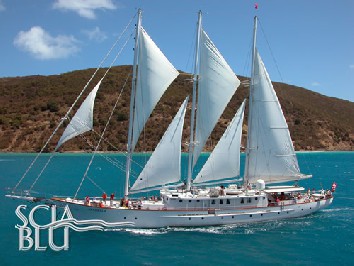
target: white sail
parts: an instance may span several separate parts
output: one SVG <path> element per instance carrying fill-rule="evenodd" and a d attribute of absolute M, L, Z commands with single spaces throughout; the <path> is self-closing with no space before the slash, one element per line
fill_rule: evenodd
<path fill-rule="evenodd" d="M 64 143 L 69 140 L 92 129 L 93 127 L 93 113 L 95 97 L 101 83 L 102 78 L 90 93 L 77 111 L 62 135 L 55 149 L 56 150 Z"/>
<path fill-rule="evenodd" d="M 161 140 L 134 184 L 131 188 L 130 191 L 142 190 L 143 189 L 176 182 L 180 180 L 181 156 L 181 142 L 184 119 L 188 98 L 186 98 L 178 112 L 169 126 Z"/>
<path fill-rule="evenodd" d="M 201 170 L 193 182 L 194 184 L 203 183 L 235 177 L 239 175 L 240 171 L 240 151 L 242 132 L 242 127 L 244 115 L 245 100 L 240 107 L 218 143 L 211 154 Z"/>
<path fill-rule="evenodd" d="M 250 94 L 251 108 L 250 119 L 248 127 L 248 141 L 249 149 L 246 166 L 248 165 L 245 178 L 248 183 L 255 183 L 257 179 L 262 179 L 267 183 L 272 183 L 283 182 L 293 180 L 299 180 L 301 176 L 289 130 L 279 102 L 267 72 L 258 51 L 255 51 L 253 85 Z"/>
<path fill-rule="evenodd" d="M 211 132 L 240 83 L 240 82 L 232 70 L 216 47 L 203 30 L 201 35 L 200 58 L 200 69 L 198 87 L 198 101 L 196 121 L 196 136 L 195 140 L 197 144 L 194 149 L 193 156 L 193 165 L 195 165 L 202 150 Z"/>
<path fill-rule="evenodd" d="M 168 60 L 152 40 L 142 27 L 140 27 L 138 66 L 138 70 L 134 110 L 134 118 L 132 142 L 131 146 L 133 151 L 140 134 L 146 122 L 157 103 L 173 80 L 177 77 L 179 73 Z"/>

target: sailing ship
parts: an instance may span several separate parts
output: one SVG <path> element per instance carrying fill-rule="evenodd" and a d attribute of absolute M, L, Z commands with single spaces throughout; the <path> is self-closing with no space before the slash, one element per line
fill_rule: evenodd
<path fill-rule="evenodd" d="M 139 10 L 136 30 L 130 112 L 124 197 L 120 200 L 97 197 L 80 199 L 76 195 L 68 198 L 56 197 L 44 200 L 48 203 L 63 206 L 68 205 L 74 218 L 81 220 L 96 219 L 111 223 L 128 223 L 132 226 L 140 228 L 155 228 L 173 226 L 207 226 L 257 222 L 305 216 L 326 207 L 332 203 L 333 198 L 332 193 L 312 193 L 297 185 L 298 181 L 312 176 L 301 174 L 287 124 L 271 81 L 256 46 L 257 16 L 254 20 L 252 67 L 249 98 L 248 133 L 244 177 L 240 180 L 240 154 L 242 130 L 246 100 L 241 105 L 217 145 L 200 171 L 193 180 L 193 170 L 210 134 L 240 83 L 238 78 L 202 27 L 202 12 L 198 14 L 196 50 L 194 69 L 189 148 L 188 157 L 188 175 L 185 182 L 181 184 L 181 142 L 185 115 L 189 98 L 185 99 L 149 160 L 135 182 L 130 186 L 130 178 L 132 155 L 140 134 L 152 111 L 164 92 L 179 73 L 160 50 L 142 26 L 141 19 L 141 10 Z M 93 109 L 95 96 L 100 85 L 101 80 L 88 96 L 69 123 L 57 145 L 56 150 L 68 140 L 91 129 L 93 125 Z M 132 194 L 159 189 L 159 195 L 148 198 L 134 198 Z M 295 185 L 277 186 L 272 184 L 294 181 Z M 33 196 L 26 199 L 37 200 Z M 83 179 L 87 176 L 88 167 Z"/>

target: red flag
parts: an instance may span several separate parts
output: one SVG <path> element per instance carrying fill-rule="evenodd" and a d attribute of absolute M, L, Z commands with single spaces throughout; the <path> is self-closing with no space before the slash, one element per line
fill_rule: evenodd
<path fill-rule="evenodd" d="M 254 5 L 255 9 L 258 9 L 258 3 L 255 3 Z"/>

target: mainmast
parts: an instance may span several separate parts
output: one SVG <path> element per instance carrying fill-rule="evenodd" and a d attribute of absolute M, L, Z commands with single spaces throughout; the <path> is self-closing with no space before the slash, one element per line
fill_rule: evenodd
<path fill-rule="evenodd" d="M 134 49 L 133 75 L 132 80 L 132 86 L 130 102 L 130 113 L 128 136 L 127 153 L 126 172 L 126 176 L 124 192 L 124 198 L 126 199 L 128 198 L 129 190 L 129 182 L 131 166 L 132 152 L 133 152 L 132 147 L 132 139 L 133 131 L 134 117 L 135 99 L 137 79 L 137 71 L 138 65 L 137 67 L 138 55 L 138 47 L 140 28 L 141 26 L 142 12 L 140 8 L 138 11 L 138 18 L 136 26 L 135 44 Z"/>
<path fill-rule="evenodd" d="M 193 81 L 193 91 L 191 115 L 190 134 L 189 150 L 188 167 L 188 175 L 186 187 L 187 190 L 190 190 L 191 186 L 192 177 L 193 165 L 193 159 L 194 145 L 195 147 L 194 140 L 194 130 L 195 122 L 196 100 L 196 92 L 198 84 L 199 74 L 199 49 L 200 43 L 201 27 L 202 13 L 200 10 L 198 14 L 197 31 L 196 51 L 195 56 L 194 72 Z"/>
<path fill-rule="evenodd" d="M 254 19 L 253 39 L 252 54 L 252 61 L 251 76 L 251 80 L 249 94 L 249 100 L 248 121 L 248 130 L 247 145 L 246 162 L 245 166 L 244 185 L 246 186 L 248 182 L 249 166 L 249 160 L 250 150 L 256 148 L 254 147 L 250 147 L 250 139 L 251 135 L 249 129 L 251 128 L 250 126 L 252 122 L 252 111 L 251 113 L 253 101 L 254 77 L 255 64 L 256 44 L 257 24 L 257 16 L 255 16 Z"/>

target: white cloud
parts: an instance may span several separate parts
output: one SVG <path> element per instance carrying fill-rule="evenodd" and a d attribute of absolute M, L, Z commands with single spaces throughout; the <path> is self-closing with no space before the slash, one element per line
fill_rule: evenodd
<path fill-rule="evenodd" d="M 30 53 L 37 58 L 42 59 L 50 59 L 65 58 L 78 51 L 79 49 L 77 46 L 78 41 L 72 36 L 59 35 L 55 37 L 52 36 L 39 26 L 34 26 L 28 31 L 20 31 L 17 35 L 14 41 L 15 46 L 21 49 Z"/>
<path fill-rule="evenodd" d="M 312 86 L 316 87 L 321 85 L 319 82 L 315 81 L 311 83 L 311 87 Z"/>
<path fill-rule="evenodd" d="M 68 10 L 76 12 L 81 16 L 86 18 L 93 19 L 96 17 L 95 13 L 96 9 L 108 9 L 112 10 L 117 8 L 116 7 L 113 3 L 112 0 L 56 0 L 56 1 L 53 5 L 54 10 L 55 9 L 59 9 Z"/>
<path fill-rule="evenodd" d="M 99 42 L 103 42 L 106 38 L 107 40 L 107 35 L 102 31 L 101 31 L 99 27 L 96 26 L 96 27 L 90 30 L 83 30 L 83 33 L 88 36 L 89 39 L 92 40 Z"/>
<path fill-rule="evenodd" d="M 4 11 L 6 9 L 3 3 L 2 4 L 2 0 L 0 0 L 0 11 Z"/>

